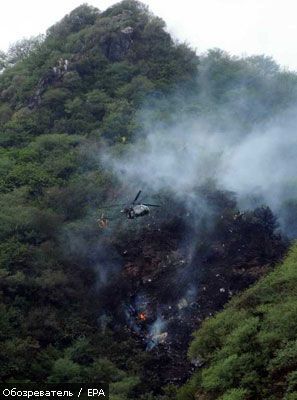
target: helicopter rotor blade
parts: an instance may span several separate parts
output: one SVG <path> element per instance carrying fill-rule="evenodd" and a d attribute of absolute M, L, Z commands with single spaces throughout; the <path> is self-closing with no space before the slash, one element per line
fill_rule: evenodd
<path fill-rule="evenodd" d="M 160 205 L 145 203 L 141 203 L 144 205 L 154 207 L 162 207 Z"/>
<path fill-rule="evenodd" d="M 140 189 L 135 198 L 136 199 L 134 199 L 132 204 L 134 204 L 136 202 L 140 195 L 142 191 Z"/>

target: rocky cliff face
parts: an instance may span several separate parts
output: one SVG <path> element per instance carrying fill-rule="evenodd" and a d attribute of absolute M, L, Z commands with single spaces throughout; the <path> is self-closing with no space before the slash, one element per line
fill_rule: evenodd
<path fill-rule="evenodd" d="M 128 27 L 122 29 L 117 32 L 108 35 L 101 41 L 100 46 L 103 53 L 108 60 L 112 62 L 118 62 L 123 60 L 127 55 L 133 44 L 133 35 L 134 29 L 130 26 L 126 26 Z"/>

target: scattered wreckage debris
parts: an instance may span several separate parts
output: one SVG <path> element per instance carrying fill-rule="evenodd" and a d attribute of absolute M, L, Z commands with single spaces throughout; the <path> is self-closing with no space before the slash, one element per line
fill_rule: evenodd
<path fill-rule="evenodd" d="M 143 225 L 141 231 L 136 235 L 127 235 L 115 243 L 118 254 L 123 258 L 119 281 L 123 287 L 120 291 L 123 295 L 117 299 L 117 311 L 124 328 L 144 351 L 148 351 L 155 362 L 149 368 L 157 368 L 162 382 L 179 384 L 188 379 L 191 372 L 202 365 L 202 360 L 187 360 L 188 345 L 192 334 L 200 325 L 202 321 L 218 312 L 232 296 L 250 285 L 267 271 L 268 267 L 279 261 L 286 248 L 283 240 L 278 234 L 274 234 L 266 223 L 252 213 L 232 213 L 228 211 L 221 219 L 221 212 L 218 216 L 217 227 L 214 223 L 214 232 L 193 236 L 193 231 L 189 230 L 189 238 L 185 240 L 185 214 L 182 208 L 176 217 L 169 218 L 160 213 L 157 225 Z M 114 313 L 114 309 L 110 307 L 109 312 Z M 158 360 L 167 360 L 162 363 Z"/>
<path fill-rule="evenodd" d="M 108 220 L 105 216 L 104 213 L 102 213 L 100 218 L 97 219 L 98 224 L 101 229 L 104 229 L 108 227 Z"/>
<path fill-rule="evenodd" d="M 160 344 L 164 344 L 168 336 L 168 332 L 165 332 L 161 333 L 153 335 L 149 335 L 148 337 L 148 341 L 146 349 L 146 351 L 150 351 L 156 346 Z"/>
<path fill-rule="evenodd" d="M 140 312 L 138 315 L 138 317 L 140 321 L 146 321 L 147 317 L 146 313 L 144 312 Z"/>

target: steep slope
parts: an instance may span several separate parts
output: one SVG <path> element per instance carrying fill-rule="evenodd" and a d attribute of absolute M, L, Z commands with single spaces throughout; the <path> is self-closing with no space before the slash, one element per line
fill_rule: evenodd
<path fill-rule="evenodd" d="M 225 310 L 214 317 L 205 321 L 200 329 L 196 333 L 189 351 L 189 357 L 200 360 L 203 365 L 194 376 L 189 384 L 180 391 L 179 399 L 199 398 L 204 399 L 295 399 L 297 395 L 296 375 L 297 371 L 296 340 L 297 325 L 296 316 L 297 248 L 295 244 L 283 263 L 273 272 L 239 296 L 234 298 L 227 306 Z"/>
<path fill-rule="evenodd" d="M 222 308 L 231 296 L 251 284 L 282 258 L 287 245 L 269 208 L 262 206 L 250 211 L 240 211 L 234 194 L 218 188 L 216 182 L 200 183 L 198 173 L 190 192 L 181 198 L 175 196 L 174 189 L 153 190 L 146 181 L 142 182 L 148 196 L 154 196 L 163 207 L 142 221 L 119 220 L 113 212 L 109 229 L 101 230 L 97 223 L 102 207 L 129 198 L 139 184 L 111 170 L 106 158 L 118 159 L 135 146 L 140 158 L 142 154 L 136 145 L 156 123 L 164 129 L 175 126 L 180 119 L 203 117 L 223 135 L 235 130 L 244 136 L 257 123 L 267 121 L 294 103 L 297 97 L 297 80 L 295 74 L 281 71 L 273 61 L 266 57 L 234 58 L 217 49 L 199 57 L 185 45 L 176 43 L 165 30 L 164 23 L 137 1 L 126 0 L 102 12 L 85 5 L 79 7 L 50 29 L 43 40 L 34 40 L 26 49 L 16 46 L 10 54 L 10 63 L 0 76 L 0 277 L 0 381 L 15 380 L 66 382 L 106 379 L 112 383 L 113 399 L 142 398 L 172 399 L 176 388 L 167 384 L 180 384 L 190 376 L 195 366 L 186 360 L 186 351 L 191 333 L 206 317 Z"/>
<path fill-rule="evenodd" d="M 175 45 L 168 33 L 164 31 L 164 22 L 151 15 L 141 3 L 127 0 L 101 13 L 95 9 L 84 5 L 78 8 L 56 25 L 49 29 L 44 41 L 33 51 L 13 68 L 8 68 L 2 75 L 0 84 L 2 107 L 2 144 L 21 146 L 37 135 L 49 132 L 75 134 L 86 134 L 90 137 L 103 135 L 112 141 L 131 136 L 135 130 L 135 110 L 147 95 L 161 93 L 168 90 L 181 81 L 191 85 L 195 77 L 197 60 L 196 55 L 183 45 Z"/>
<path fill-rule="evenodd" d="M 195 362 L 191 364 L 186 359 L 187 348 L 193 331 L 200 325 L 201 321 L 218 311 L 234 295 L 254 282 L 265 273 L 283 256 L 286 246 L 281 236 L 275 233 L 275 221 L 269 209 L 261 208 L 249 213 L 240 213 L 232 203 L 226 194 L 221 194 L 220 205 L 218 200 L 219 194 L 206 191 L 205 195 L 216 210 L 212 220 L 212 227 L 203 226 L 203 220 L 194 228 L 180 205 L 172 204 L 166 218 L 155 215 L 148 219 L 146 224 L 137 233 L 123 228 L 120 234 L 112 233 L 112 240 L 122 258 L 121 262 L 122 266 L 115 279 L 109 281 L 101 293 L 101 308 L 104 315 L 112 316 L 109 323 L 110 328 L 114 330 L 120 325 L 127 326 L 132 335 L 153 357 L 143 376 L 149 375 L 151 388 L 157 390 L 162 383 L 183 383 L 194 369 Z M 112 260 L 108 255 L 104 257 L 112 266 Z"/>
<path fill-rule="evenodd" d="M 44 40 L 28 52 L 19 54 L 19 61 L 6 69 L 0 77 L 1 109 L 1 250 L 1 341 L 0 350 L 1 366 L 0 380 L 67 381 L 102 379 L 117 383 L 113 390 L 117 398 L 125 398 L 139 381 L 136 376 L 141 364 L 141 348 L 124 332 L 115 335 L 109 331 L 101 332 L 98 327 L 99 308 L 98 291 L 98 261 L 102 255 L 101 233 L 96 221 L 99 215 L 94 211 L 113 189 L 114 178 L 100 166 L 98 159 L 99 140 L 102 136 L 111 143 L 124 141 L 134 134 L 136 127 L 135 112 L 144 97 L 153 92 L 161 94 L 181 80 L 187 81 L 195 75 L 197 57 L 183 45 L 175 45 L 163 28 L 163 22 L 149 13 L 142 4 L 132 1 L 125 1 L 102 13 L 92 7 L 81 6 L 49 30 Z"/>

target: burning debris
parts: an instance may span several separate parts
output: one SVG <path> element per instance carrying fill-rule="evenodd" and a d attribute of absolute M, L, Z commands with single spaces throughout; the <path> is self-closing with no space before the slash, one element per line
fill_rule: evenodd
<path fill-rule="evenodd" d="M 147 341 L 148 339 L 146 350 L 149 351 L 153 349 L 156 346 L 161 343 L 163 343 L 166 341 L 168 334 L 165 330 L 167 324 L 165 320 L 160 316 L 158 316 L 158 317 L 154 323 L 150 326 L 148 335 L 147 336 Z"/>
<path fill-rule="evenodd" d="M 235 217 L 230 210 L 221 218 L 222 213 L 218 212 L 217 221 L 206 231 L 200 232 L 201 227 L 184 226 L 184 212 L 178 213 L 175 208 L 175 214 L 182 215 L 156 221 L 152 219 L 150 226 L 143 226 L 136 236 L 129 232 L 116 242 L 117 253 L 121 255 L 122 267 L 117 284 L 117 291 L 120 295 L 107 311 L 104 307 L 103 312 L 115 313 L 114 325 L 122 325 L 143 350 L 150 352 L 152 357 L 158 360 L 163 357 L 167 360 L 162 366 L 157 362 L 163 382 L 176 383 L 186 380 L 193 369 L 201 365 L 200 359 L 191 364 L 187 358 L 187 348 L 193 331 L 198 328 L 202 321 L 220 310 L 232 295 L 253 283 L 259 276 L 254 273 L 255 269 L 279 259 L 285 249 L 279 235 L 273 235 L 270 230 L 265 228 L 258 216 L 256 220 L 252 212 L 244 217 Z M 110 296 L 106 295 L 107 303 L 111 303 Z M 224 199 L 220 199 L 223 208 L 225 209 Z M 263 250 L 263 243 L 267 243 L 267 248 Z M 239 255 L 237 251 L 239 247 L 243 249 Z M 258 248 L 260 242 L 262 247 L 259 253 Z M 245 240 L 249 232 L 250 240 Z M 270 253 L 270 248 L 274 248 L 274 253 Z M 258 258 L 260 253 L 264 259 Z M 268 246 L 273 241 L 273 246 Z"/>
<path fill-rule="evenodd" d="M 188 306 L 188 302 L 186 298 L 182 298 L 178 303 L 177 306 L 179 310 L 183 310 L 182 309 L 187 307 Z"/>
<path fill-rule="evenodd" d="M 148 337 L 148 341 L 146 349 L 148 351 L 152 350 L 153 348 L 159 344 L 163 344 L 166 340 L 168 335 L 168 332 L 164 332 L 164 333 L 157 334 L 152 336 L 153 337 Z"/>
<path fill-rule="evenodd" d="M 142 321 L 146 321 L 147 320 L 147 316 L 145 312 L 140 312 L 138 315 L 139 320 Z"/>

